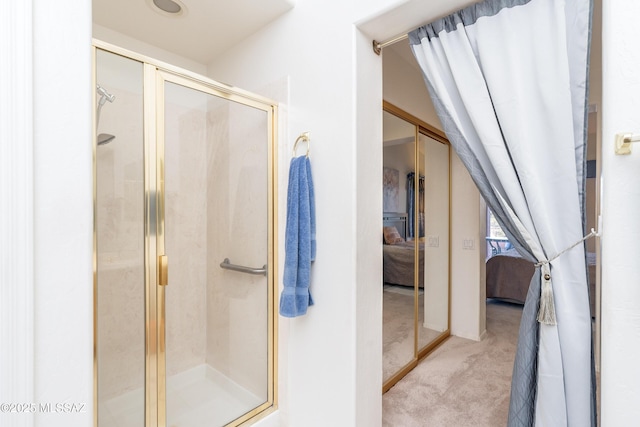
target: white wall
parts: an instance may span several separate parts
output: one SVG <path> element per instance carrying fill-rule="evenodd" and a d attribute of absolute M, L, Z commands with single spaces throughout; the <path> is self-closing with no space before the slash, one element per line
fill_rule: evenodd
<path fill-rule="evenodd" d="M 0 317 L 0 402 L 31 402 L 34 398 L 34 261 L 33 257 L 34 247 L 33 222 L 34 208 L 33 167 L 34 134 L 33 123 L 33 17 L 32 3 L 24 1 L 0 3 L 0 86 L 0 149 Z M 33 425 L 34 414 L 16 414 L 0 411 L 0 424 L 20 427 Z"/>
<path fill-rule="evenodd" d="M 442 130 L 442 126 L 430 98 L 428 91 L 421 73 L 410 49 L 407 39 L 382 50 L 383 64 L 383 96 L 385 100 L 406 111 L 438 129 Z M 398 50 L 404 54 L 399 55 Z M 408 56 L 411 62 L 407 61 Z"/>
<path fill-rule="evenodd" d="M 458 156 L 452 154 L 451 159 L 452 181 L 452 195 L 451 218 L 452 227 L 451 236 L 451 256 L 452 260 L 451 277 L 452 284 L 451 299 L 452 310 L 451 315 L 451 334 L 474 340 L 480 340 L 486 328 L 486 321 L 484 313 L 486 291 L 484 269 L 484 238 L 486 222 L 480 214 L 485 210 L 480 208 L 481 204 L 481 197 L 472 180 Z M 472 245 L 465 247 L 464 241 L 473 241 Z"/>
<path fill-rule="evenodd" d="M 0 424 L 16 426 L 90 426 L 93 418 L 92 309 L 92 190 L 91 107 L 90 8 L 87 2 L 34 0 L 15 3 L 3 2 L 0 10 L 3 59 L 0 64 L 4 94 L 13 105 L 1 104 L 3 180 L 1 205 L 3 241 L 13 246 L 2 245 L 2 317 L 0 371 L 2 377 L 0 399 L 3 403 L 75 403 L 83 406 L 77 412 L 60 414 L 34 407 L 36 413 L 1 413 Z M 4 192 L 7 181 L 10 198 Z M 9 237 L 5 240 L 5 232 L 10 231 Z"/>
<path fill-rule="evenodd" d="M 34 199 L 35 355 L 35 403 L 58 402 L 85 403 L 84 412 L 72 414 L 37 412 L 34 424 L 44 426 L 89 426 L 93 416 L 93 395 L 92 332 L 93 328 L 92 267 L 93 224 L 92 211 L 93 188 L 92 169 L 92 142 L 91 29 L 91 11 L 88 2 L 65 0 L 54 3 L 46 0 L 33 0 L 34 22 L 34 70 L 33 79 L 34 101 Z"/>
<path fill-rule="evenodd" d="M 371 147 L 371 141 L 382 141 L 382 116 L 380 110 L 382 103 L 382 92 L 374 89 L 379 87 L 382 77 L 382 69 L 378 58 L 370 54 L 370 38 L 356 30 L 355 35 L 356 66 L 354 74 L 360 77 L 355 81 L 356 99 L 355 107 L 356 139 L 356 149 L 358 154 L 355 161 L 356 173 L 356 211 L 355 232 L 358 237 L 356 252 L 356 275 L 357 285 L 355 290 L 356 314 L 356 331 L 355 346 L 356 354 L 355 389 L 355 419 L 354 426 L 375 427 L 381 425 L 382 349 L 382 249 L 379 245 L 380 239 L 379 231 L 382 227 L 382 186 L 369 184 L 373 182 L 382 182 L 382 151 Z M 381 207 L 376 209 L 372 205 Z M 377 204 L 371 202 L 377 200 Z"/>
<path fill-rule="evenodd" d="M 640 376 L 640 366 L 637 355 L 640 351 L 640 278 L 640 223 L 638 216 L 640 209 L 640 148 L 636 143 L 631 156 L 614 155 L 614 135 L 621 132 L 640 132 L 640 39 L 634 26 L 628 25 L 629 17 L 640 16 L 640 3 L 633 0 L 603 1 L 603 67 L 602 148 L 603 172 L 602 284 L 601 417 L 603 426 L 635 425 L 640 417 L 640 384 L 637 380 Z"/>

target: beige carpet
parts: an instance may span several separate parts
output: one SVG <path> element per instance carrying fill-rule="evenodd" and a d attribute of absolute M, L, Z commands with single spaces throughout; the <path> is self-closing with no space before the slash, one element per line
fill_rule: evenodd
<path fill-rule="evenodd" d="M 511 377 L 522 306 L 489 300 L 487 304 L 487 336 L 483 341 L 477 342 L 456 337 L 452 337 L 425 359 L 412 371 L 383 396 L 383 426 L 404 427 L 494 427 L 505 426 L 507 419 Z"/>
<path fill-rule="evenodd" d="M 383 292 L 383 380 L 387 379 L 398 371 L 409 362 L 413 358 L 414 350 L 414 307 L 413 303 L 414 299 L 413 290 L 409 293 L 405 294 L 394 291 L 392 287 Z"/>
<path fill-rule="evenodd" d="M 414 358 L 414 289 L 406 287 L 385 285 L 383 295 L 383 380 L 387 380 Z M 424 292 L 420 289 L 418 307 L 418 348 L 422 348 L 439 336 L 440 332 L 427 328 L 423 326 L 424 299 Z"/>

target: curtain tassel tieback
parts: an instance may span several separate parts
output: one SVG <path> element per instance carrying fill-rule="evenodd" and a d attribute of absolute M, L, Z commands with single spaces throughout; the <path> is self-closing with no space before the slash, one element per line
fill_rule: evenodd
<path fill-rule="evenodd" d="M 555 309 L 551 281 L 549 262 L 548 260 L 546 263 L 542 264 L 542 285 L 539 309 L 537 320 L 540 323 L 548 325 L 555 325 L 556 323 Z"/>
<path fill-rule="evenodd" d="M 537 322 L 548 325 L 557 325 L 551 279 L 550 268 L 550 264 L 551 262 L 588 239 L 595 236 L 599 236 L 599 233 L 592 228 L 590 233 L 573 244 L 549 259 L 538 262 L 535 266 L 542 268 L 541 275 L 541 294 Z"/>

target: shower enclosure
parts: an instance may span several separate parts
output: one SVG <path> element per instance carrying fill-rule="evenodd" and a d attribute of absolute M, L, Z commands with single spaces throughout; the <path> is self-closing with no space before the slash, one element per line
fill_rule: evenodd
<path fill-rule="evenodd" d="M 275 103 L 252 94 L 222 85 L 178 68 L 156 64 L 148 58 L 99 42 L 94 43 L 96 119 L 95 145 L 95 282 L 94 307 L 96 424 L 101 427 L 156 427 L 237 426 L 275 407 L 275 310 L 274 304 L 275 234 Z"/>

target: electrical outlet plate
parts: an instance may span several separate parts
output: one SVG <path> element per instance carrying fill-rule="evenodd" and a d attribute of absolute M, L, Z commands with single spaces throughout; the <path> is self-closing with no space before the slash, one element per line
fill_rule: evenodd
<path fill-rule="evenodd" d="M 473 250 L 475 246 L 475 242 L 473 238 L 467 238 L 463 239 L 463 249 L 468 250 Z"/>

